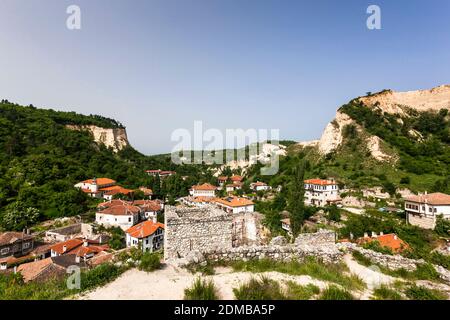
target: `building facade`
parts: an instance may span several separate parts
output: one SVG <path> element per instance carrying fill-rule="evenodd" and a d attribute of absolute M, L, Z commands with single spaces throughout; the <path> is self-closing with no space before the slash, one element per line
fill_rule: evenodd
<path fill-rule="evenodd" d="M 314 179 L 304 180 L 305 195 L 304 193 L 305 201 L 305 205 L 316 206 L 324 206 L 340 202 L 341 200 L 339 194 L 339 188 L 338 184 L 334 180 Z"/>
<path fill-rule="evenodd" d="M 436 225 L 436 221 L 438 216 L 442 215 L 444 219 L 450 219 L 450 195 L 442 193 L 431 193 L 429 194 L 426 193 L 408 197 L 405 200 L 405 211 L 408 223 L 427 229 L 434 229 Z"/>

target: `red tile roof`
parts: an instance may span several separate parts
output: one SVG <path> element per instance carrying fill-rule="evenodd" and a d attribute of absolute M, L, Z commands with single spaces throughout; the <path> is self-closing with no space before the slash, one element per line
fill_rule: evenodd
<path fill-rule="evenodd" d="M 194 190 L 198 190 L 207 191 L 215 190 L 218 189 L 214 186 L 208 183 L 204 183 L 204 184 L 199 185 L 195 185 L 190 189 Z"/>
<path fill-rule="evenodd" d="M 219 204 L 225 205 L 231 207 L 240 207 L 252 205 L 255 204 L 250 200 L 245 198 L 233 197 L 227 197 L 225 198 L 219 198 L 215 199 L 215 202 Z"/>
<path fill-rule="evenodd" d="M 50 247 L 51 250 L 59 254 L 65 254 L 74 249 L 77 247 L 81 246 L 83 244 L 83 240 L 78 238 L 74 238 L 76 239 L 72 239 L 62 242 L 58 243 Z M 66 248 L 65 252 L 64 250 L 64 245 Z"/>
<path fill-rule="evenodd" d="M 122 200 L 120 199 L 113 199 L 113 200 L 105 202 L 100 203 L 97 207 L 100 209 L 102 209 L 118 205 L 131 205 L 131 202 Z"/>
<path fill-rule="evenodd" d="M 389 248 L 394 252 L 399 252 L 409 248 L 408 244 L 401 239 L 395 234 L 384 234 L 386 235 L 381 235 L 374 237 L 362 237 L 358 239 L 357 238 L 357 243 L 360 244 L 369 243 L 373 241 L 378 241 L 380 245 L 380 246 Z"/>
<path fill-rule="evenodd" d="M 443 193 L 435 192 L 437 193 L 424 194 L 420 195 L 416 195 L 408 197 L 405 200 L 418 203 L 425 203 L 425 202 L 432 205 L 450 205 L 450 195 L 448 195 Z"/>
<path fill-rule="evenodd" d="M 5 233 L 0 233 L 0 245 L 11 244 L 19 240 L 25 239 L 24 240 L 32 239 L 33 237 L 29 235 L 25 234 L 21 232 L 3 232 Z"/>
<path fill-rule="evenodd" d="M 308 179 L 303 182 L 307 184 L 322 185 L 334 185 L 338 184 L 336 182 L 332 180 L 316 179 Z"/>
<path fill-rule="evenodd" d="M 115 184 L 116 182 L 117 181 L 107 178 L 96 178 L 96 182 L 98 186 L 110 184 Z M 82 181 L 82 183 L 91 184 L 93 184 L 94 180 L 95 179 L 87 179 L 89 180 Z"/>
<path fill-rule="evenodd" d="M 141 209 L 139 207 L 132 205 L 125 204 L 121 204 L 119 205 L 111 206 L 104 209 L 98 212 L 99 214 L 118 215 L 118 216 L 123 215 L 134 215 L 140 213 Z"/>
<path fill-rule="evenodd" d="M 238 175 L 234 175 L 231 177 L 231 181 L 235 181 L 239 182 L 243 180 L 243 177 Z"/>
<path fill-rule="evenodd" d="M 131 237 L 140 239 L 143 238 L 150 236 L 160 228 L 164 229 L 165 228 L 164 224 L 157 222 L 155 223 L 149 220 L 142 222 L 132 227 L 125 231 L 131 236 Z"/>
<path fill-rule="evenodd" d="M 229 178 L 226 176 L 219 176 L 218 179 L 220 181 L 225 181 Z"/>
<path fill-rule="evenodd" d="M 145 210 L 154 211 L 159 211 L 163 208 L 161 208 L 161 204 L 157 201 L 153 200 L 134 200 L 132 204 L 136 206 L 138 206 Z"/>

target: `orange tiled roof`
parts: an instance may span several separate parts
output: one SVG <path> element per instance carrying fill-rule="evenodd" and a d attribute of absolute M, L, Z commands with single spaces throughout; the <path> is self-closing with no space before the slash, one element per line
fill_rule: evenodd
<path fill-rule="evenodd" d="M 68 253 L 69 254 L 75 254 L 75 255 L 80 257 L 84 257 L 89 254 L 93 253 L 96 254 L 100 252 L 102 252 L 109 249 L 109 246 L 105 245 L 106 246 L 97 246 L 93 245 L 85 246 L 84 245 L 75 248 Z"/>
<path fill-rule="evenodd" d="M 150 236 L 160 228 L 164 229 L 165 228 L 164 224 L 157 222 L 155 223 L 149 220 L 142 222 L 132 227 L 125 231 L 131 236 L 131 237 L 140 239 L 143 238 Z"/>
<path fill-rule="evenodd" d="M 258 181 L 251 184 L 254 186 L 267 186 L 267 184 L 263 182 Z"/>
<path fill-rule="evenodd" d="M 422 203 L 423 203 L 427 202 L 428 204 L 435 205 L 450 205 L 450 195 L 448 195 L 443 193 L 435 192 L 437 193 L 424 194 L 420 195 L 416 195 L 408 197 L 405 200 L 413 202 Z"/>
<path fill-rule="evenodd" d="M 200 190 L 207 191 L 214 190 L 218 189 L 214 186 L 208 183 L 203 183 L 205 184 L 197 185 L 192 186 L 192 190 Z"/>
<path fill-rule="evenodd" d="M 17 271 L 21 273 L 24 280 L 26 282 L 30 281 L 34 279 L 40 274 L 49 266 L 53 264 L 53 262 L 51 258 L 47 258 L 45 259 L 36 261 L 23 264 L 19 265 L 17 269 Z"/>
<path fill-rule="evenodd" d="M 145 193 L 143 194 L 146 195 L 151 195 L 153 194 L 153 190 L 151 188 L 143 187 L 139 187 L 139 190 Z"/>
<path fill-rule="evenodd" d="M 358 244 L 362 244 L 367 243 L 374 241 L 378 241 L 382 247 L 386 247 L 390 248 L 393 252 L 397 252 L 402 251 L 408 248 L 408 244 L 401 239 L 395 234 L 384 234 L 386 235 L 381 235 L 374 237 L 359 238 L 357 241 Z"/>
<path fill-rule="evenodd" d="M 232 207 L 239 207 L 251 205 L 255 204 L 252 201 L 245 198 L 233 197 L 229 197 L 225 198 L 218 198 L 214 201 L 217 203 Z"/>
<path fill-rule="evenodd" d="M 3 232 L 5 233 L 0 233 L 0 245 L 10 244 L 22 239 L 27 240 L 33 238 L 32 236 L 25 234 L 21 232 Z"/>
<path fill-rule="evenodd" d="M 106 208 L 118 205 L 131 205 L 131 202 L 126 201 L 119 199 L 113 199 L 113 200 L 101 203 L 97 206 L 99 209 Z"/>
<path fill-rule="evenodd" d="M 96 181 L 97 185 L 104 185 L 116 183 L 116 181 L 108 178 L 96 178 Z M 93 184 L 94 179 L 87 179 L 89 180 L 82 181 L 82 183 Z"/>
<path fill-rule="evenodd" d="M 231 181 L 237 181 L 239 182 L 243 180 L 243 177 L 238 175 L 234 175 L 231 177 Z"/>
<path fill-rule="evenodd" d="M 50 247 L 51 250 L 58 253 L 59 254 L 64 254 L 82 245 L 83 244 L 83 240 L 78 238 L 74 238 L 76 239 L 72 239 L 62 242 L 58 243 Z M 66 251 L 63 250 L 63 247 L 66 246 Z"/>
<path fill-rule="evenodd" d="M 144 209 L 152 211 L 160 211 L 161 209 L 161 205 L 158 201 L 148 200 L 135 200 L 134 202 L 133 200 L 133 205 L 138 206 Z"/>
<path fill-rule="evenodd" d="M 132 215 L 140 213 L 140 208 L 134 205 L 125 204 L 121 204 L 119 205 L 111 206 L 104 209 L 98 212 L 99 214 L 120 215 Z"/>
<path fill-rule="evenodd" d="M 307 179 L 309 180 L 305 180 L 304 183 L 308 184 L 321 185 L 336 185 L 337 183 L 335 181 L 322 179 Z"/>
<path fill-rule="evenodd" d="M 105 192 L 104 194 L 107 195 L 124 194 L 126 194 L 125 195 L 133 192 L 133 190 L 128 189 L 121 187 L 119 187 Z M 100 191 L 105 191 L 104 189 L 100 189 Z"/>
<path fill-rule="evenodd" d="M 226 176 L 219 176 L 218 179 L 220 181 L 225 181 L 229 178 Z"/>

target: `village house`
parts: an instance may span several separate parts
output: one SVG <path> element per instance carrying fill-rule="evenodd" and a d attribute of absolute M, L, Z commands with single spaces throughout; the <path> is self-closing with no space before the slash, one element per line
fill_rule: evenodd
<path fill-rule="evenodd" d="M 59 243 L 55 244 L 50 247 L 51 253 L 51 257 L 55 257 L 65 255 L 74 255 L 78 262 L 87 260 L 93 257 L 97 254 L 104 251 L 108 250 L 110 248 L 106 245 L 100 245 L 96 242 L 88 239 L 77 238 L 75 239 L 71 239 L 64 242 Z"/>
<path fill-rule="evenodd" d="M 153 195 L 153 190 L 149 188 L 142 186 L 138 188 L 140 189 L 139 190 L 143 192 L 145 197 L 148 197 L 146 198 L 151 199 Z"/>
<path fill-rule="evenodd" d="M 424 194 L 415 195 L 406 198 L 404 206 L 405 208 L 407 223 L 427 229 L 434 229 L 436 225 L 436 221 L 438 216 L 442 215 L 444 219 L 450 219 L 450 195 L 442 193 L 429 193 L 425 192 Z"/>
<path fill-rule="evenodd" d="M 126 230 L 126 241 L 127 247 L 136 247 L 140 248 L 144 252 L 153 252 L 162 248 L 164 244 L 164 224 L 155 221 L 147 220 L 136 225 Z"/>
<path fill-rule="evenodd" d="M 165 178 L 172 175 L 176 174 L 176 172 L 174 171 L 165 171 L 158 169 L 156 170 L 146 170 L 146 172 L 148 175 L 156 177 L 157 175 L 160 178 Z"/>
<path fill-rule="evenodd" d="M 304 193 L 305 201 L 305 205 L 318 206 L 324 206 L 340 202 L 341 200 L 339 196 L 339 187 L 337 183 L 334 179 L 330 180 L 318 179 L 310 179 L 304 181 L 305 195 Z"/>
<path fill-rule="evenodd" d="M 238 214 L 239 213 L 250 212 L 254 212 L 254 203 L 250 200 L 245 198 L 233 197 L 228 197 L 224 198 L 218 198 L 214 200 L 215 205 L 224 211 L 228 213 Z"/>
<path fill-rule="evenodd" d="M 199 196 L 197 197 L 189 196 L 187 197 L 182 197 L 181 199 L 182 203 L 183 203 L 189 206 L 203 207 L 204 206 L 210 204 L 214 202 L 215 198 L 211 197 L 207 197 Z"/>
<path fill-rule="evenodd" d="M 238 175 L 233 175 L 230 179 L 232 183 L 241 183 L 243 179 L 243 177 Z"/>
<path fill-rule="evenodd" d="M 5 232 L 0 234 L 0 269 L 2 270 L 7 269 L 8 265 L 13 261 L 11 259 L 15 260 L 19 258 L 24 257 L 31 253 L 34 248 L 34 237 L 23 232 Z"/>
<path fill-rule="evenodd" d="M 138 206 L 132 205 L 126 202 L 120 202 L 122 203 L 115 202 L 111 205 L 112 201 L 109 205 L 105 205 L 109 203 L 104 203 L 98 208 L 104 208 L 97 212 L 96 213 L 96 223 L 103 226 L 108 227 L 119 227 L 125 230 L 136 224 L 139 220 L 141 212 L 141 210 Z"/>
<path fill-rule="evenodd" d="M 103 198 L 107 200 L 111 200 L 116 194 L 120 194 L 129 195 L 134 192 L 133 190 L 127 189 L 120 186 L 116 185 L 116 181 L 108 178 L 93 178 L 80 182 L 75 185 L 75 188 L 78 188 L 90 196 L 96 198 Z"/>
<path fill-rule="evenodd" d="M 158 213 L 162 211 L 164 207 L 163 203 L 156 200 L 136 200 L 132 202 L 132 205 L 137 206 L 141 209 L 140 216 L 140 220 L 156 220 L 157 218 Z"/>
<path fill-rule="evenodd" d="M 362 245 L 376 241 L 378 242 L 380 246 L 390 249 L 394 253 L 398 253 L 408 249 L 409 247 L 406 242 L 401 239 L 394 233 L 390 234 L 384 234 L 381 231 L 379 235 L 373 232 L 371 236 L 370 236 L 365 232 L 364 237 L 358 238 L 356 241 L 357 244 Z"/>
<path fill-rule="evenodd" d="M 226 187 L 226 192 L 235 192 L 233 191 L 238 190 L 242 189 L 242 185 L 244 185 L 240 182 L 235 182 L 231 184 L 227 184 Z"/>
<path fill-rule="evenodd" d="M 222 188 L 226 182 L 227 182 L 228 178 L 227 176 L 219 176 L 217 180 L 217 182 L 220 188 Z"/>
<path fill-rule="evenodd" d="M 214 186 L 208 183 L 204 183 L 204 184 L 192 186 L 190 190 L 189 191 L 190 195 L 194 197 L 215 197 L 215 194 L 217 187 Z"/>
<path fill-rule="evenodd" d="M 268 184 L 258 181 L 250 184 L 250 188 L 254 191 L 266 191 L 271 189 L 271 187 L 267 185 Z"/>

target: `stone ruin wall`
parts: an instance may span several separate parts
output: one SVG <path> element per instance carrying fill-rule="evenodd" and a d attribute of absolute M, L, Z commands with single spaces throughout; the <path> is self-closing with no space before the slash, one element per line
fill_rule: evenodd
<path fill-rule="evenodd" d="M 167 206 L 165 213 L 165 246 L 164 251 L 165 259 L 171 259 L 184 258 L 190 251 L 199 250 L 199 251 L 212 250 L 219 248 L 232 248 L 232 214 L 228 214 L 218 209 L 206 207 L 204 208 L 178 208 Z"/>

